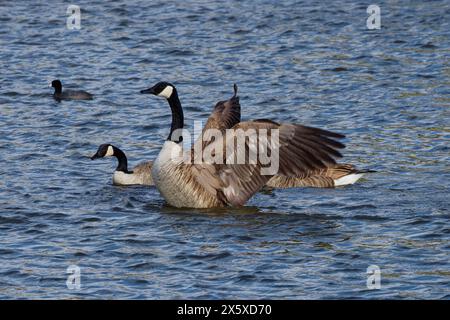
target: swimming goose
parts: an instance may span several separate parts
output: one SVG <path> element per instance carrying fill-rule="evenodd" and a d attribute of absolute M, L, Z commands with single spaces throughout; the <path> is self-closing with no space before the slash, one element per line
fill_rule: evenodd
<path fill-rule="evenodd" d="M 324 188 L 328 188 L 352 184 L 359 180 L 366 172 L 375 172 L 371 170 L 358 170 L 353 165 L 347 164 L 337 164 L 326 169 L 319 170 L 312 175 L 305 178 L 296 176 L 288 177 L 281 175 L 275 175 L 267 182 L 266 186 L 272 188 L 316 187 Z M 208 129 L 217 129 L 221 131 L 231 128 L 240 122 L 241 118 L 241 109 L 237 92 L 237 86 L 234 84 L 234 95 L 230 100 L 217 103 L 213 111 L 209 117 L 202 131 L 203 141 L 200 139 L 196 142 L 201 144 L 201 151 L 205 148 L 210 138 Z M 165 82 L 160 85 L 165 87 L 166 93 L 161 91 L 160 96 L 167 97 L 172 89 Z"/>
<path fill-rule="evenodd" d="M 172 119 L 170 133 L 153 165 L 152 172 L 154 183 L 168 204 L 177 207 L 204 208 L 231 206 L 241 206 L 265 185 L 273 175 L 263 175 L 261 170 L 264 166 L 259 159 L 254 163 L 247 161 L 243 164 L 215 163 L 204 162 L 198 163 L 187 163 L 182 144 L 182 137 L 177 135 L 177 130 L 184 128 L 184 121 L 183 110 L 175 86 L 167 82 L 160 82 L 148 89 L 140 91 L 144 94 L 151 94 L 165 98 L 168 102 L 171 109 Z M 218 114 L 233 124 L 232 129 L 245 131 L 252 129 L 259 133 L 266 129 L 267 137 L 272 137 L 273 129 L 278 129 L 279 137 L 279 143 L 271 143 L 266 147 L 269 154 L 277 153 L 279 157 L 278 174 L 306 178 L 315 172 L 325 169 L 336 164 L 334 158 L 342 156 L 336 149 L 345 148 L 343 144 L 335 140 L 345 136 L 325 130 L 294 124 L 285 123 L 281 124 L 265 119 L 241 122 L 233 108 L 239 104 L 239 99 L 236 94 L 237 86 L 233 97 L 227 101 L 221 101 L 216 105 L 212 114 L 213 118 Z M 194 145 L 200 142 L 203 151 L 207 147 L 217 151 L 219 147 L 233 145 L 234 137 L 225 135 L 225 138 L 204 143 L 200 137 Z M 245 149 L 247 155 L 253 146 L 246 142 L 242 149 L 234 146 L 233 156 Z M 225 127 L 220 132 L 225 133 Z"/>
<path fill-rule="evenodd" d="M 56 100 L 60 101 L 61 100 L 89 100 L 93 99 L 93 95 L 85 91 L 79 90 L 68 90 L 62 91 L 62 85 L 60 80 L 53 80 L 49 86 L 55 88 L 55 90 L 53 96 Z"/>
<path fill-rule="evenodd" d="M 266 186 L 270 188 L 283 188 L 306 187 L 330 188 L 352 184 L 353 184 L 359 180 L 365 173 L 376 172 L 372 170 L 359 170 L 350 164 L 336 164 L 336 165 L 323 169 L 317 171 L 310 176 L 305 178 L 301 177 L 276 175 L 269 180 Z"/>
<path fill-rule="evenodd" d="M 151 173 L 153 162 L 151 161 L 143 162 L 134 167 L 132 171 L 128 171 L 127 158 L 124 152 L 117 147 L 110 144 L 103 144 L 99 146 L 97 152 L 90 158 L 93 160 L 100 158 L 111 156 L 115 156 L 118 160 L 118 165 L 113 175 L 113 185 L 154 185 Z"/>

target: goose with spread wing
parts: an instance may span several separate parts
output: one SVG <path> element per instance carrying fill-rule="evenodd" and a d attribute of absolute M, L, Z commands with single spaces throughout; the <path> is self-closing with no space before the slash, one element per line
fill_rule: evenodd
<path fill-rule="evenodd" d="M 208 135 L 208 125 L 224 133 L 228 128 L 245 131 L 252 130 L 258 133 L 264 131 L 269 138 L 275 130 L 278 135 L 278 144 L 271 143 L 267 145 L 268 153 L 277 153 L 279 161 L 278 172 L 273 174 L 262 174 L 263 165 L 259 159 L 255 163 L 248 161 L 242 164 L 229 163 L 225 161 L 217 163 L 203 162 L 198 163 L 186 162 L 185 152 L 182 145 L 182 136 L 174 134 L 179 129 L 183 129 L 184 125 L 183 110 L 175 86 L 167 82 L 160 82 L 150 88 L 140 92 L 147 94 L 153 94 L 167 99 L 172 112 L 172 120 L 170 133 L 152 167 L 152 176 L 156 186 L 169 205 L 177 207 L 204 208 L 230 206 L 242 206 L 276 174 L 288 177 L 307 178 L 322 170 L 332 167 L 336 165 L 335 158 L 342 156 L 337 149 L 345 148 L 343 144 L 336 140 L 345 137 L 340 134 L 321 129 L 294 124 L 284 123 L 280 124 L 270 120 L 259 120 L 240 122 L 240 107 L 235 85 L 235 94 L 231 99 L 217 103 L 203 130 Z M 200 137 L 196 144 L 200 143 L 203 150 L 216 144 L 220 147 L 234 144 L 229 140 L 236 137 L 225 135 L 224 139 L 212 139 L 213 141 Z M 247 140 L 243 147 L 235 146 L 234 153 L 239 153 L 239 148 L 243 148 L 247 155 L 253 147 Z M 220 118 L 219 124 L 213 122 Z"/>

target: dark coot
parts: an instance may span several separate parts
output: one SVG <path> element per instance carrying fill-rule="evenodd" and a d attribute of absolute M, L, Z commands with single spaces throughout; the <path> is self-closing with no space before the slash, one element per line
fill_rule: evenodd
<path fill-rule="evenodd" d="M 79 90 L 66 90 L 62 91 L 62 85 L 60 80 L 53 80 L 51 84 L 51 87 L 55 88 L 55 90 L 53 96 L 56 100 L 89 100 L 93 99 L 93 95 L 85 91 Z"/>

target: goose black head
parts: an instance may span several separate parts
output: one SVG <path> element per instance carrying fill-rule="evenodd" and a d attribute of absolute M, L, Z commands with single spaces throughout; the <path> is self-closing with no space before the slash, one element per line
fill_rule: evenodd
<path fill-rule="evenodd" d="M 154 94 L 154 95 L 163 97 L 167 99 L 170 99 L 173 94 L 176 90 L 174 86 L 171 84 L 167 82 L 159 82 L 152 87 L 145 90 L 143 90 L 139 91 L 143 94 Z"/>
<path fill-rule="evenodd" d="M 55 89 L 55 93 L 61 93 L 62 91 L 62 84 L 60 80 L 56 79 L 51 82 L 50 87 L 56 88 Z"/>
<path fill-rule="evenodd" d="M 105 157 L 109 156 L 113 156 L 115 152 L 115 147 L 110 144 L 103 144 L 101 145 L 100 145 L 97 151 L 91 158 L 91 160 L 95 160 L 96 159 Z"/>

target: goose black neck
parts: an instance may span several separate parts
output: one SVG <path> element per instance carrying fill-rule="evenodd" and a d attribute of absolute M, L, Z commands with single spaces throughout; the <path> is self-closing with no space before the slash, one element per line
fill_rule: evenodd
<path fill-rule="evenodd" d="M 114 155 L 118 160 L 118 165 L 116 169 L 116 171 L 121 171 L 125 173 L 129 173 L 127 165 L 127 158 L 124 152 L 118 148 L 113 146 L 114 150 Z"/>
<path fill-rule="evenodd" d="M 169 135 L 167 139 L 168 141 L 172 141 L 178 143 L 182 141 L 182 136 L 176 137 L 172 140 L 172 135 L 174 131 L 178 129 L 182 129 L 184 126 L 184 117 L 182 107 L 176 90 L 174 87 L 172 94 L 168 100 L 171 109 L 172 115 L 172 119 L 171 130 Z"/>

